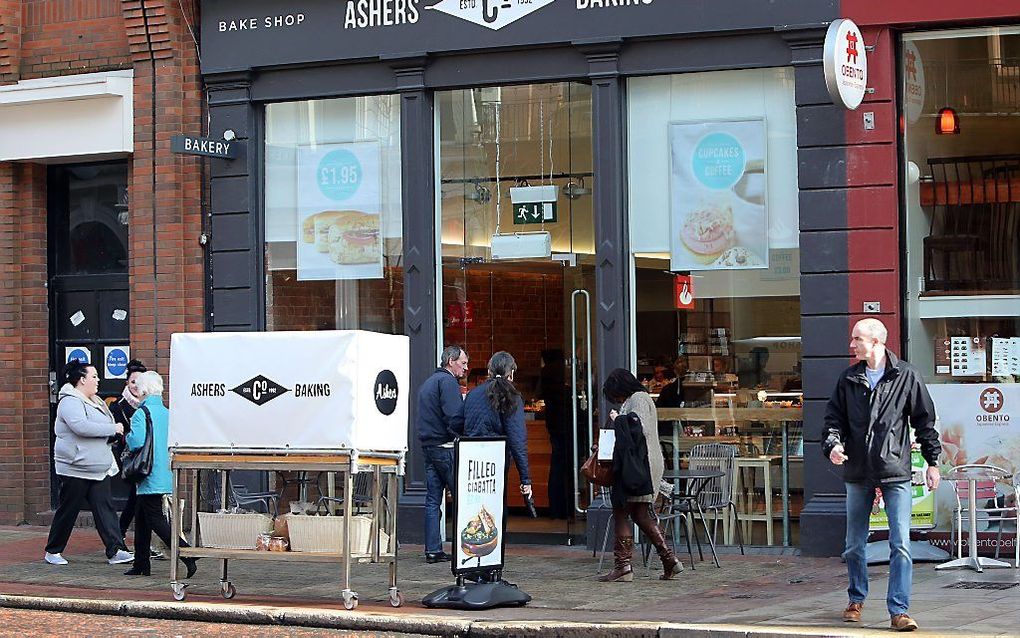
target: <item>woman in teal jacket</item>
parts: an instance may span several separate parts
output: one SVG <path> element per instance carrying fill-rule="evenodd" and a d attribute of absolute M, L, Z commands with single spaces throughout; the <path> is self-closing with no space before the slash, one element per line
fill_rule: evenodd
<path fill-rule="evenodd" d="M 161 376 L 152 370 L 141 374 L 136 381 L 136 387 L 143 399 L 131 419 L 131 428 L 126 438 L 127 449 L 136 450 L 144 446 L 147 429 L 152 428 L 153 459 L 151 472 L 138 483 L 135 522 L 135 555 L 133 567 L 125 575 L 151 575 L 150 554 L 151 537 L 153 532 L 169 547 L 171 543 L 171 530 L 162 510 L 162 496 L 173 492 L 168 447 L 168 420 L 169 412 L 162 400 L 164 385 Z M 181 558 L 187 569 L 187 578 L 192 578 L 197 568 L 195 558 Z M 187 543 L 181 540 L 181 547 L 188 547 Z"/>

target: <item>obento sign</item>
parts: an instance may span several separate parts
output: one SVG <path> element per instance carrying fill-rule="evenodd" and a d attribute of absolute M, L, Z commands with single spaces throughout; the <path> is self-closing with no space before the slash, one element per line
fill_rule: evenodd
<path fill-rule="evenodd" d="M 826 86 L 833 102 L 851 110 L 856 109 L 862 101 L 867 89 L 867 56 L 861 31 L 855 23 L 848 19 L 837 19 L 830 24 L 824 43 L 823 52 L 823 64 Z"/>

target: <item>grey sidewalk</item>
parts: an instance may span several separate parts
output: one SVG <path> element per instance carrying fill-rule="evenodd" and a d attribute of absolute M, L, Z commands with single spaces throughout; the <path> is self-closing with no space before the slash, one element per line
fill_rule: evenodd
<path fill-rule="evenodd" d="M 353 588 L 359 592 L 361 605 L 355 613 L 344 610 L 339 599 L 339 565 L 323 564 L 234 561 L 229 568 L 239 596 L 228 602 L 218 597 L 218 561 L 203 560 L 184 603 L 173 603 L 168 586 L 168 563 L 156 561 L 153 578 L 123 577 L 124 566 L 107 566 L 93 530 L 77 530 L 65 555 L 72 563 L 65 567 L 48 566 L 41 560 L 46 530 L 38 527 L 0 528 L 0 599 L 0 605 L 50 607 L 54 598 L 96 600 L 96 612 L 182 614 L 262 615 L 264 622 L 306 624 L 316 617 L 325 626 L 450 635 L 590 635 L 596 622 L 599 635 L 704 635 L 710 623 L 713 636 L 747 635 L 758 630 L 813 635 L 866 635 L 865 628 L 885 631 L 889 623 L 884 604 L 887 568 L 872 568 L 872 595 L 865 609 L 863 628 L 838 622 L 845 600 L 845 569 L 838 559 L 728 554 L 721 555 L 722 569 L 705 562 L 684 571 L 675 581 L 659 582 L 656 558 L 647 570 L 637 564 L 634 583 L 595 583 L 597 561 L 583 548 L 551 547 L 520 547 L 510 550 L 505 576 L 535 598 L 528 607 L 475 613 L 425 610 L 420 604 L 422 596 L 452 581 L 448 565 L 427 565 L 420 557 L 420 548 L 405 547 L 399 565 L 399 584 L 409 603 L 397 611 L 386 604 L 386 568 L 382 565 L 355 565 Z M 1020 573 L 1013 570 L 936 572 L 932 565 L 916 565 L 911 611 L 927 635 L 1020 635 Z M 1002 583 L 1009 589 L 947 589 L 961 582 Z"/>

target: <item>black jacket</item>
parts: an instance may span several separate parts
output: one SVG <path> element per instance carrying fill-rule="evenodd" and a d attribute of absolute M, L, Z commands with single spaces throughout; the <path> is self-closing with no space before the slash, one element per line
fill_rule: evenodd
<path fill-rule="evenodd" d="M 631 496 L 643 496 L 654 493 L 651 480 L 647 443 L 641 421 L 634 412 L 624 415 L 620 415 L 614 420 L 615 442 L 613 456 L 613 482 L 611 494 L 611 501 L 614 507 L 623 507 Z"/>
<path fill-rule="evenodd" d="M 887 351 L 885 374 L 872 391 L 866 375 L 866 363 L 862 361 L 849 368 L 841 375 L 828 404 L 824 419 L 827 437 L 822 446 L 822 453 L 828 458 L 834 446 L 841 444 L 848 459 L 844 463 L 844 480 L 853 483 L 883 484 L 909 480 L 911 476 L 911 451 L 910 428 L 914 429 L 915 437 L 929 466 L 935 466 L 941 451 L 939 435 L 935 428 L 935 408 L 921 376 L 915 368 Z"/>
<path fill-rule="evenodd" d="M 508 449 L 515 462 L 522 484 L 531 484 L 528 459 L 527 440 L 527 430 L 524 418 L 524 407 L 522 399 L 518 397 L 517 406 L 513 413 L 504 418 L 499 415 L 490 403 L 487 393 L 491 379 L 471 390 L 463 402 L 464 420 L 464 434 L 469 437 L 505 436 L 507 440 Z"/>
<path fill-rule="evenodd" d="M 419 390 L 416 419 L 416 428 L 419 439 L 424 447 L 440 445 L 451 442 L 458 436 L 463 435 L 463 401 L 458 381 L 450 372 L 443 368 L 439 368 L 423 383 Z"/>
<path fill-rule="evenodd" d="M 121 462 L 121 456 L 126 446 L 126 437 L 130 430 L 131 419 L 136 410 L 122 396 L 109 407 L 116 423 L 121 423 L 124 427 L 124 435 L 116 435 L 112 443 L 112 448 L 119 467 Z"/>

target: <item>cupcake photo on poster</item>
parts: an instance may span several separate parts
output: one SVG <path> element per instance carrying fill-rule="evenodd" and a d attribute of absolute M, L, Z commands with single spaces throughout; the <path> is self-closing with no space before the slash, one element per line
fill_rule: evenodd
<path fill-rule="evenodd" d="M 380 144 L 370 142 L 366 143 L 330 144 L 298 148 L 298 171 L 297 260 L 298 280 L 338 280 L 382 278 L 383 270 L 380 213 L 381 209 Z"/>
<path fill-rule="evenodd" d="M 768 224 L 766 188 L 766 132 L 764 119 L 749 119 L 669 123 L 670 163 L 671 271 L 768 269 Z"/>

